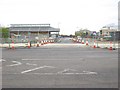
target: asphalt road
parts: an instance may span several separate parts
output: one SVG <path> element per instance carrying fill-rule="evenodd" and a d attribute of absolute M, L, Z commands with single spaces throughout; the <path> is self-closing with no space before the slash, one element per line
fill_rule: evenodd
<path fill-rule="evenodd" d="M 82 46 L 78 47 L 73 47 L 71 46 L 67 48 L 66 47 L 54 48 L 54 45 L 53 47 L 43 46 L 44 47 L 39 47 L 27 49 L 17 49 L 13 50 L 3 49 L 2 52 L 3 59 L 2 60 L 2 87 L 5 88 L 117 88 L 118 86 L 118 54 L 117 50 L 111 51 L 110 50 L 97 48 L 95 49 L 91 47 L 86 47 Z M 72 44 L 72 41 L 67 38 L 66 39 L 62 38 L 60 43 L 62 46 L 62 43 L 67 43 Z"/>

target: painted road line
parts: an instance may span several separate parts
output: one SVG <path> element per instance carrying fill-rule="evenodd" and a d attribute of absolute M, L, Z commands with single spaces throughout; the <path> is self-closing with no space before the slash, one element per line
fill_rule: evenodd
<path fill-rule="evenodd" d="M 26 63 L 26 65 L 30 65 L 37 66 L 37 64 Z"/>
<path fill-rule="evenodd" d="M 88 72 L 76 73 L 23 73 L 28 75 L 30 74 L 39 75 L 97 75 L 97 72 L 90 72 L 90 70 L 88 74 Z"/>
<path fill-rule="evenodd" d="M 85 71 L 83 71 L 83 73 L 90 74 L 97 74 L 97 72 Z"/>
<path fill-rule="evenodd" d="M 44 65 L 44 66 L 39 67 L 27 70 L 21 72 L 23 75 L 23 73 L 27 73 L 33 71 L 44 68 L 56 68 L 52 66 L 48 66 Z"/>
<path fill-rule="evenodd" d="M 0 62 L 4 61 L 3 62 L 7 60 L 1 59 L 0 60 Z"/>
<path fill-rule="evenodd" d="M 66 68 L 68 69 L 64 69 L 63 71 L 56 72 L 59 73 L 65 73 L 69 71 L 78 71 L 74 69 L 72 69 Z"/>
<path fill-rule="evenodd" d="M 22 64 L 22 63 L 17 61 L 12 61 L 12 62 L 17 64 L 7 65 L 7 66 L 11 67 L 9 66 L 13 67 L 11 66 L 17 66 Z"/>
<path fill-rule="evenodd" d="M 26 60 L 30 61 L 34 60 L 38 61 L 37 60 L 39 61 L 50 60 L 56 60 L 56 59 L 33 59 L 35 58 L 31 59 L 25 58 L 27 59 L 21 59 L 24 61 L 28 61 Z M 61 58 L 59 59 L 58 57 L 57 60 L 63 60 L 63 61 L 66 60 L 70 60 L 68 58 L 64 59 L 66 58 L 62 59 Z M 83 60 L 85 58 L 79 58 L 79 60 Z"/>

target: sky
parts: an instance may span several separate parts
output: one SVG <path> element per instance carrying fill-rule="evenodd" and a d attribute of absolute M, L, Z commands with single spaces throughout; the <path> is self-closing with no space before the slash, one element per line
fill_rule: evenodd
<path fill-rule="evenodd" d="M 113 24 L 117 24 L 118 22 L 118 3 L 120 0 L 0 0 L 0 23 L 1 25 L 18 24 L 39 24 L 50 23 L 52 27 L 59 28 L 60 28 L 60 34 L 68 34 L 66 35 L 74 34 L 75 31 L 77 31 L 82 28 L 83 29 L 88 29 L 92 31 L 98 31 L 104 26 L 113 23 Z"/>

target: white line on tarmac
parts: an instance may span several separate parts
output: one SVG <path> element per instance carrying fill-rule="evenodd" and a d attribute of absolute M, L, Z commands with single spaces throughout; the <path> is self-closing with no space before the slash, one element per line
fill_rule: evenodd
<path fill-rule="evenodd" d="M 37 66 L 37 64 L 34 64 L 26 63 L 26 65 L 30 65 Z"/>
<path fill-rule="evenodd" d="M 31 59 L 26 59 L 28 58 L 24 59 L 21 60 L 25 61 L 29 60 L 27 61 L 31 60 L 30 61 L 32 60 L 37 60 L 35 61 L 39 60 L 38 61 L 51 60 L 56 60 L 56 59 L 33 59 L 35 58 Z M 57 60 L 68 60 L 67 58 L 65 59 L 60 59 L 62 58 L 59 59 L 58 57 Z M 79 58 L 79 61 L 81 59 L 82 60 L 85 58 Z"/>
<path fill-rule="evenodd" d="M 70 71 L 78 71 L 74 69 L 71 69 L 67 68 L 69 69 L 65 69 L 62 71 L 57 72 L 60 73 L 64 73 Z"/>
<path fill-rule="evenodd" d="M 97 74 L 97 72 L 85 71 L 83 71 L 83 73 L 90 74 Z"/>
<path fill-rule="evenodd" d="M 97 73 L 95 72 L 91 72 L 87 73 L 84 72 L 80 73 L 24 73 L 26 74 L 30 75 L 29 74 L 42 75 L 97 75 Z"/>
<path fill-rule="evenodd" d="M 0 62 L 5 61 L 7 60 L 1 59 L 0 58 Z"/>
<path fill-rule="evenodd" d="M 44 66 L 39 67 L 27 70 L 21 72 L 22 74 L 25 73 L 37 70 L 43 68 L 56 68 L 52 66 L 48 66 L 44 65 Z"/>
<path fill-rule="evenodd" d="M 9 66 L 17 66 L 22 64 L 22 63 L 17 61 L 13 61 L 11 62 L 16 63 L 18 64 L 6 65 Z"/>

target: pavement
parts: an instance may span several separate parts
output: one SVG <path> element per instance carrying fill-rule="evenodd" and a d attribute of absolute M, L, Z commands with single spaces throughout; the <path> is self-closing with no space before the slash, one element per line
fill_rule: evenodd
<path fill-rule="evenodd" d="M 2 58 L 0 61 L 2 64 L 1 71 L 2 69 L 2 87 L 5 88 L 117 88 L 118 86 L 118 50 L 110 50 L 98 48 L 94 48 L 88 47 L 84 45 L 86 47 L 81 46 L 77 46 L 72 43 L 72 41 L 67 38 L 63 38 L 59 44 L 58 43 L 52 44 L 47 44 L 41 47 L 33 48 L 27 49 L 29 48 L 21 49 L 13 49 L 15 50 L 10 49 L 2 48 Z"/>

